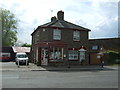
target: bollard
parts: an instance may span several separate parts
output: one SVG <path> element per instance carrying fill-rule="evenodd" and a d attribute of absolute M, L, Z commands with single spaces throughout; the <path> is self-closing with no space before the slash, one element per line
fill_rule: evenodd
<path fill-rule="evenodd" d="M 19 67 L 19 59 L 18 61 L 18 69 Z"/>
<path fill-rule="evenodd" d="M 27 59 L 26 61 L 26 67 L 27 65 Z"/>

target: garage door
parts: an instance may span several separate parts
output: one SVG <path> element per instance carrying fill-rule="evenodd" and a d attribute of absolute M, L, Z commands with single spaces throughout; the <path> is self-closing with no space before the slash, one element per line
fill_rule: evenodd
<path fill-rule="evenodd" d="M 90 64 L 100 64 L 100 59 L 97 59 L 97 54 L 95 53 L 90 53 Z"/>

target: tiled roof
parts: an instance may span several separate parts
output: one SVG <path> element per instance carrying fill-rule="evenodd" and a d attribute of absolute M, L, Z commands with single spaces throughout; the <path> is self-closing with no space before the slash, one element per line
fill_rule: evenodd
<path fill-rule="evenodd" d="M 74 24 L 64 20 L 64 12 L 62 11 L 58 11 L 57 15 L 57 19 L 55 16 L 51 18 L 51 22 L 49 22 L 45 24 L 38 26 L 37 29 L 30 35 L 34 35 L 32 34 L 38 30 L 38 28 L 54 28 L 63 29 L 67 29 L 71 30 L 69 29 L 74 30 L 87 31 L 91 31 L 91 30 L 81 26 Z"/>
<path fill-rule="evenodd" d="M 120 44 L 119 41 L 120 43 L 120 38 L 103 38 L 101 39 L 89 39 L 89 44 L 90 48 L 94 45 L 103 46 L 103 48 L 110 50 L 120 51 L 120 47 L 119 49 Z"/>
<path fill-rule="evenodd" d="M 23 53 L 26 52 L 24 53 L 28 52 L 29 54 L 30 50 L 30 47 L 12 47 L 14 52 L 17 53 L 17 52 L 22 53 Z"/>
<path fill-rule="evenodd" d="M 50 27 L 63 28 L 72 29 L 85 30 L 90 31 L 90 30 L 81 26 L 68 22 L 64 20 L 56 20 L 42 25 L 39 27 Z"/>

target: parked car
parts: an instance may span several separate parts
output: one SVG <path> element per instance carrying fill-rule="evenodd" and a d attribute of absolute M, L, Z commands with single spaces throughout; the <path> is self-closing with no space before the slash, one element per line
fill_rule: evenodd
<path fill-rule="evenodd" d="M 29 65 L 29 62 L 28 57 L 26 53 L 16 53 L 16 57 L 15 62 L 16 60 L 16 64 L 17 66 L 19 62 L 19 65 Z"/>
<path fill-rule="evenodd" d="M 0 61 L 5 62 L 10 62 L 10 53 L 0 53 Z"/>

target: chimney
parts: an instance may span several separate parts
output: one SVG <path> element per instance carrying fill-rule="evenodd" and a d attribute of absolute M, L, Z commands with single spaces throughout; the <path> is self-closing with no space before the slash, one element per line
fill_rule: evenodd
<path fill-rule="evenodd" d="M 55 16 L 53 17 L 51 17 L 51 22 L 57 20 Z"/>
<path fill-rule="evenodd" d="M 58 20 L 64 20 L 64 13 L 61 9 L 61 11 L 58 11 L 57 16 Z"/>

